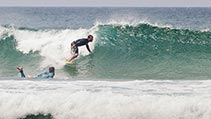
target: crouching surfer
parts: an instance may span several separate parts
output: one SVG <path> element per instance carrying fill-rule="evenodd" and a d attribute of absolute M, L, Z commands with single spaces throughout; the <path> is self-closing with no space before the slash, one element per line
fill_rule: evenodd
<path fill-rule="evenodd" d="M 79 53 L 78 47 L 83 46 L 85 45 L 87 49 L 89 52 L 90 53 L 92 53 L 89 47 L 88 43 L 93 41 L 93 36 L 92 35 L 88 35 L 88 37 L 86 38 L 79 39 L 75 41 L 74 40 L 71 44 L 71 50 L 74 54 L 66 61 L 69 62 L 70 62 L 77 57 L 78 57 L 78 53 Z"/>

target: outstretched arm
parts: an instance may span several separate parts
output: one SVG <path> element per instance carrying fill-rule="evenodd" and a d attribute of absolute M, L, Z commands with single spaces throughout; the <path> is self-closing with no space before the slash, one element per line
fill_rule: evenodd
<path fill-rule="evenodd" d="M 90 49 L 88 44 L 86 44 L 86 47 L 89 52 L 92 53 Z"/>

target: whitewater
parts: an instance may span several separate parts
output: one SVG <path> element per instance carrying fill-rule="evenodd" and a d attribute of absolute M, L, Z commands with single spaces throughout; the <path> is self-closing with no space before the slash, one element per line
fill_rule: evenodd
<path fill-rule="evenodd" d="M 210 99 L 211 81 L 155 81 L 151 80 L 147 81 L 127 81 L 123 82 L 101 81 L 64 81 L 58 80 L 48 81 L 36 81 L 22 80 L 3 80 L 0 84 L 0 90 L 1 94 L 0 103 L 1 106 L 0 111 L 2 113 L 0 117 L 4 119 L 12 119 L 24 117 L 28 114 L 33 114 L 35 115 L 39 113 L 44 114 L 50 114 L 57 119 L 111 119 L 109 118 L 118 119 L 120 118 L 125 119 L 137 118 L 138 119 L 179 119 L 183 118 L 186 119 L 209 119 L 210 115 Z"/>
<path fill-rule="evenodd" d="M 35 8 L 24 8 L 6 7 L 0 9 L 0 83 L 0 119 L 102 119 L 211 119 L 211 93 L 210 95 L 211 87 L 211 57 L 210 53 L 211 49 L 211 21 L 211 8 Z M 79 47 L 79 57 L 74 61 L 74 65 L 70 66 L 65 66 L 65 60 L 71 56 L 70 46 L 71 42 L 78 39 L 87 37 L 90 33 L 94 36 L 94 42 L 89 43 L 90 49 L 94 52 L 90 55 L 85 47 Z M 54 66 L 56 69 L 55 79 L 21 78 L 15 66 L 22 66 L 26 74 L 35 75 L 47 71 L 49 66 Z"/>

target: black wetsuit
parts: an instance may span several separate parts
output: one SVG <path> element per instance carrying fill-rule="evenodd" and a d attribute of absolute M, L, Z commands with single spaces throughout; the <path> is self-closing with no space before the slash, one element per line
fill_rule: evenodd
<path fill-rule="evenodd" d="M 73 45 L 73 51 L 74 53 L 78 53 L 78 46 L 81 46 L 86 45 L 87 50 L 90 52 L 91 52 L 91 51 L 88 44 L 89 42 L 87 38 L 82 38 L 84 39 L 79 39 L 75 41 L 74 40 L 71 44 L 72 47 Z"/>

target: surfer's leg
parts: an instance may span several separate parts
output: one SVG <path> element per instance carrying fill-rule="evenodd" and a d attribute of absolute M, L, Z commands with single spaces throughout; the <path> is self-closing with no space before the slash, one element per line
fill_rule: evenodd
<path fill-rule="evenodd" d="M 70 62 L 78 56 L 78 47 L 74 46 L 72 50 L 73 50 L 74 54 L 72 56 L 68 61 Z"/>
<path fill-rule="evenodd" d="M 72 56 L 68 61 L 70 62 L 78 56 L 78 53 L 73 54 Z"/>
<path fill-rule="evenodd" d="M 16 67 L 20 73 L 22 78 L 26 77 L 25 76 L 24 71 L 23 73 L 23 68 L 19 66 Z"/>

